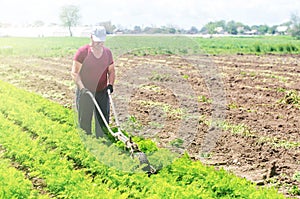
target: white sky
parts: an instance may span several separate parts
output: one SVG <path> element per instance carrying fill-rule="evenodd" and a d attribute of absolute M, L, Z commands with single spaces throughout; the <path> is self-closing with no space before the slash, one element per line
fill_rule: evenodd
<path fill-rule="evenodd" d="M 87 0 L 83 1 L 69 0 L 0 0 L 0 23 L 24 24 L 33 23 L 34 21 L 41 20 L 47 24 L 52 23 L 60 23 L 59 17 L 60 9 L 63 5 L 71 4 L 76 5 L 80 8 L 81 20 L 81 25 L 93 25 L 98 22 L 106 21 L 110 21 L 115 25 L 131 28 L 136 25 L 143 27 L 152 25 L 155 26 L 172 25 L 184 28 L 189 28 L 193 26 L 200 28 L 208 22 L 220 20 L 241 22 L 247 25 L 259 25 L 263 24 L 272 25 L 277 25 L 289 21 L 292 13 L 300 14 L 300 0 L 202 0 L 105 0 Z"/>

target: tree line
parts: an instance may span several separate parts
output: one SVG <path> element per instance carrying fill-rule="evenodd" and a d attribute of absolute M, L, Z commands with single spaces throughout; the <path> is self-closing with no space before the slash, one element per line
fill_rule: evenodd
<path fill-rule="evenodd" d="M 155 27 L 146 27 L 142 29 L 140 26 L 136 26 L 132 29 L 128 29 L 118 28 L 110 22 L 101 22 L 96 25 L 104 25 L 108 34 L 115 33 L 125 33 L 138 34 L 142 33 L 153 34 L 196 34 L 200 33 L 205 34 L 229 34 L 233 35 L 244 34 L 258 34 L 262 35 L 279 33 L 280 34 L 290 34 L 300 40 L 300 18 L 298 14 L 292 13 L 290 21 L 279 25 L 270 26 L 266 25 L 255 25 L 251 26 L 251 27 L 240 22 L 232 21 L 227 22 L 223 20 L 212 22 L 210 22 L 205 25 L 199 30 L 193 26 L 188 30 L 176 28 L 171 26 Z M 60 18 L 64 26 L 68 27 L 70 32 L 70 36 L 72 36 L 71 27 L 77 25 L 79 21 L 80 17 L 80 11 L 79 7 L 72 5 L 68 5 L 61 8 Z"/>
<path fill-rule="evenodd" d="M 288 34 L 300 40 L 300 17 L 297 13 L 292 13 L 290 19 L 288 22 L 277 25 L 270 26 L 266 25 L 254 25 L 250 26 L 233 20 L 227 22 L 223 20 L 209 22 L 200 29 L 197 29 L 194 25 L 189 29 L 184 29 L 169 25 L 169 26 L 156 27 L 152 26 L 143 27 L 136 25 L 131 29 L 119 27 L 113 24 L 109 21 L 104 22 L 100 22 L 94 25 L 101 25 L 105 26 L 108 34 L 118 33 L 127 34 L 211 34 L 209 35 L 218 34 L 223 34 L 240 35 L 249 34 L 253 35 L 280 34 Z M 73 5 L 66 5 L 61 8 L 59 16 L 63 26 L 67 27 L 69 31 L 69 35 L 72 36 L 72 27 L 78 26 L 81 17 L 80 12 L 80 7 Z M 45 25 L 42 21 L 35 21 L 32 26 L 36 27 Z M 2 26 L 0 22 L 0 27 Z"/>

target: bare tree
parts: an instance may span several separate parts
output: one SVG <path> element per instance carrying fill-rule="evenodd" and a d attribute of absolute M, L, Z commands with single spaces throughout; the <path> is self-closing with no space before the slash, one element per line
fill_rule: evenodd
<path fill-rule="evenodd" d="M 79 7 L 74 5 L 66 5 L 66 6 L 61 7 L 60 18 L 63 24 L 63 26 L 68 27 L 71 38 L 73 35 L 73 34 L 71 30 L 71 27 L 73 27 L 79 24 L 79 21 L 81 17 L 79 11 L 80 13 Z"/>

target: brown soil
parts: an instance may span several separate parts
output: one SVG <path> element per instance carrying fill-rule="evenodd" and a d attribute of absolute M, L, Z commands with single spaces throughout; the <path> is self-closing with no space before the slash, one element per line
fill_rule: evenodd
<path fill-rule="evenodd" d="M 125 55 L 115 60 L 117 79 L 113 96 L 119 119 L 123 128 L 136 134 L 151 138 L 163 147 L 171 147 L 171 143 L 177 146 L 180 153 L 187 149 L 192 157 L 200 160 L 206 164 L 222 167 L 250 180 L 266 186 L 275 185 L 279 187 L 280 191 L 286 194 L 293 185 L 300 187 L 300 182 L 292 178 L 300 169 L 300 108 L 296 105 L 278 102 L 286 96 L 286 91 L 296 90 L 300 94 L 300 57 L 293 55 L 272 55 L 258 56 L 252 55 L 180 57 L 176 56 L 151 56 L 137 57 L 130 55 Z M 20 58 L 15 59 L 7 58 L 1 58 L 0 71 L 0 78 L 17 86 L 40 94 L 67 107 L 71 107 L 74 102 L 74 85 L 70 77 L 71 58 L 56 59 L 52 58 L 43 59 L 39 58 Z M 215 122 L 226 119 L 226 127 L 219 128 L 208 123 Z M 208 157 L 204 159 L 203 151 Z M 179 139 L 184 142 L 178 143 Z"/>

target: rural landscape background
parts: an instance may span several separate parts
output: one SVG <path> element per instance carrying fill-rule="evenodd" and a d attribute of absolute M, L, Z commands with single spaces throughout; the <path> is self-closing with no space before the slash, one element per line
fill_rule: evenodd
<path fill-rule="evenodd" d="M 185 28 L 173 25 L 153 26 L 136 25 L 124 27 L 114 24 L 109 20 L 96 21 L 93 25 L 104 25 L 107 30 L 107 40 L 105 44 L 113 53 L 117 75 L 113 96 L 122 130 L 136 142 L 158 172 L 150 176 L 140 170 L 138 161 L 130 158 L 130 154 L 119 141 L 107 139 L 97 139 L 93 136 L 88 136 L 77 127 L 77 114 L 74 107 L 75 87 L 70 74 L 74 54 L 80 46 L 89 43 L 90 25 L 79 25 L 82 6 L 68 5 L 59 9 L 59 23 L 47 24 L 43 19 L 20 25 L 0 21 L 0 164 L 0 198 L 7 198 L 121 198 L 300 198 L 300 54 L 300 19 L 297 13 L 289 12 L 284 21 L 271 25 L 247 25 L 236 20 L 209 20 L 200 27 L 191 25 Z M 115 127 L 114 117 L 110 126 Z"/>
<path fill-rule="evenodd" d="M 215 38 L 168 36 L 108 36 L 106 44 L 113 50 L 118 79 L 115 86 L 114 97 L 122 128 L 132 135 L 149 140 L 154 144 L 141 141 L 143 149 L 147 154 L 151 163 L 161 171 L 145 181 L 144 174 L 137 172 L 132 173 L 131 166 L 124 170 L 129 155 L 121 153 L 116 145 L 104 145 L 92 138 L 81 137 L 77 130 L 73 108 L 74 98 L 74 85 L 70 77 L 70 70 L 73 55 L 79 46 L 88 42 L 88 38 L 70 37 L 19 38 L 15 37 L 1 38 L 1 80 L 8 83 L 1 82 L 1 161 L 19 180 L 5 181 L 1 192 L 5 197 L 9 194 L 21 196 L 37 195 L 41 197 L 82 197 L 86 190 L 92 195 L 107 190 L 115 190 L 109 193 L 126 197 L 172 197 L 188 198 L 201 196 L 207 198 L 237 197 L 256 198 L 281 198 L 276 193 L 281 193 L 287 196 L 299 197 L 299 79 L 299 41 L 290 36 L 227 37 Z M 220 173 L 225 170 L 265 188 L 261 192 L 253 191 L 251 186 L 239 180 Z M 62 169 L 72 173 L 76 172 L 83 176 L 76 179 L 67 176 L 55 177 Z M 188 155 L 190 160 L 179 158 L 185 151 Z M 158 188 L 161 183 L 170 188 L 162 190 Z M 208 146 L 207 142 L 215 147 L 203 153 Z M 278 190 L 273 192 L 265 190 L 268 186 Z M 1 174 L 4 178 L 9 179 L 4 169 Z M 212 170 L 204 171 L 205 166 L 213 166 Z M 78 187 L 79 180 L 85 184 Z M 220 131 L 211 131 L 211 126 Z M 48 166 L 53 170 L 49 173 Z M 90 181 L 96 186 L 89 185 Z"/>

